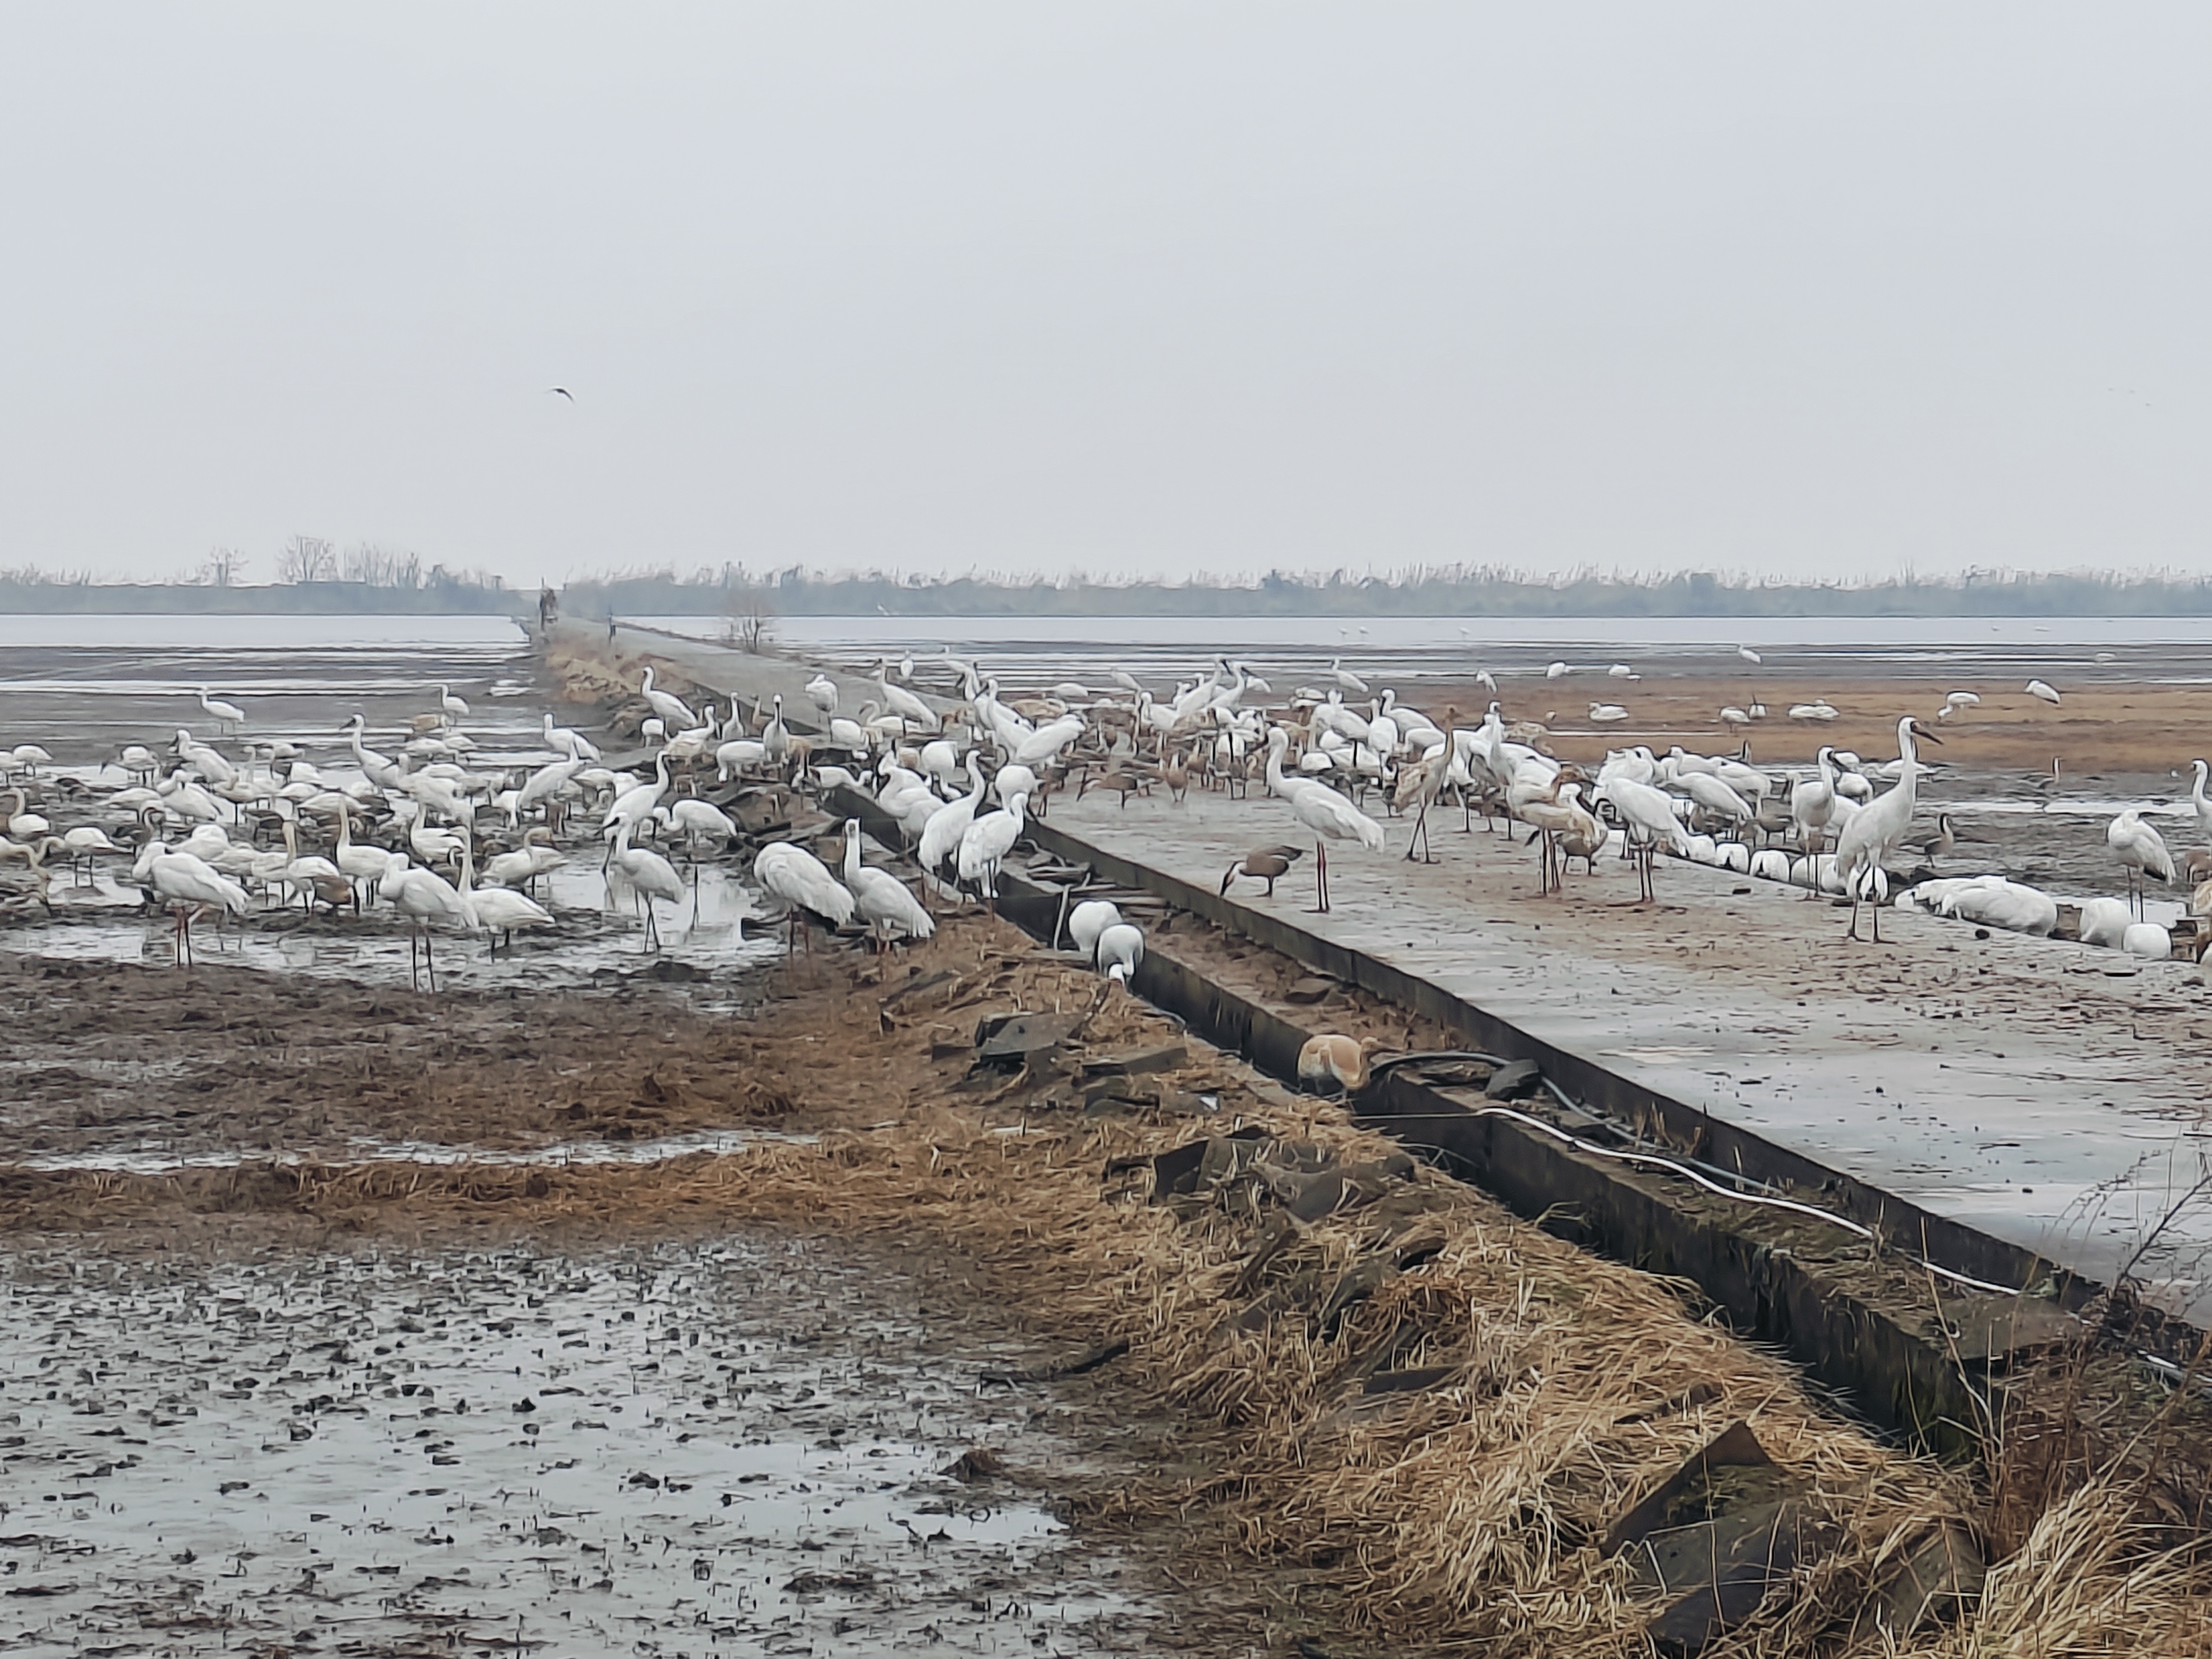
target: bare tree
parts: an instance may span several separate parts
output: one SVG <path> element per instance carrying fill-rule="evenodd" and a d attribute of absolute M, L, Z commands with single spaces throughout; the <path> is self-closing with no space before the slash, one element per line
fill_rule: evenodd
<path fill-rule="evenodd" d="M 195 574 L 194 580 L 203 584 L 220 588 L 230 587 L 238 580 L 246 562 L 244 556 L 234 549 L 218 547 L 211 550 Z"/>
<path fill-rule="evenodd" d="M 289 539 L 278 558 L 277 578 L 280 582 L 292 584 L 338 580 L 338 561 L 334 544 L 325 538 L 296 534 Z"/>

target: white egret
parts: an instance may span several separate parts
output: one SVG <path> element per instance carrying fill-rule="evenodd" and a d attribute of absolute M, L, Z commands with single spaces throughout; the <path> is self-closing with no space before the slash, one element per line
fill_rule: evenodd
<path fill-rule="evenodd" d="M 244 724 L 245 717 L 242 709 L 234 703 L 212 698 L 210 687 L 204 685 L 198 688 L 198 700 L 204 711 L 218 720 L 221 728 L 234 731 Z"/>

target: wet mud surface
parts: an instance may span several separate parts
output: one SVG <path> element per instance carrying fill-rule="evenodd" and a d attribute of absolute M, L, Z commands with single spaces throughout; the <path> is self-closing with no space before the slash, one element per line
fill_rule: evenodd
<path fill-rule="evenodd" d="M 0 1017 L 7 1029 L 7 1065 L 0 1073 L 0 1137 L 11 1161 L 137 1169 L 279 1157 L 439 1157 L 567 1148 L 575 1157 L 632 1155 L 657 1142 L 672 1153 L 711 1144 L 682 1138 L 763 1129 L 807 1133 L 838 1119 L 838 1113 L 799 1109 L 792 1072 L 807 1055 L 757 1025 L 719 1012 L 716 986 L 643 977 L 601 994 L 455 988 L 437 994 L 204 965 L 189 973 L 0 953 Z"/>
<path fill-rule="evenodd" d="M 1066 1474 L 1073 1456 L 1033 1415 L 1036 1392 L 978 1389 L 978 1366 L 1013 1367 L 1034 1356 L 974 1314 L 940 1325 L 911 1287 L 826 1248 L 738 1235 L 708 1243 L 560 1251 L 526 1246 L 199 1261 L 28 1249 L 0 1262 L 0 1646 L 22 1653 L 1072 1653 L 1133 1650 L 1151 1617 L 1121 1562 L 1070 1540 L 1019 1477 L 1025 1469 Z M 978 1447 L 1016 1475 L 960 1478 L 941 1473 Z"/>

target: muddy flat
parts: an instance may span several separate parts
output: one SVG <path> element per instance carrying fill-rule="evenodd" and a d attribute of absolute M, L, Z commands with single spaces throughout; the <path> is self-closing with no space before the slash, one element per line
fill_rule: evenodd
<path fill-rule="evenodd" d="M 8 1496 L 0 1551 L 0 1643 L 23 1654 L 467 1651 L 486 1647 L 612 1654 L 645 1650 L 1033 1653 L 1138 1650 L 1150 1620 L 1145 1589 L 1112 1555 L 1084 1548 L 1019 1485 L 943 1473 L 978 1446 L 1011 1467 L 1068 1475 L 1075 1455 L 1011 1390 L 978 1390 L 978 1367 L 1025 1363 L 1026 1350 L 971 1314 L 950 1340 L 908 1285 L 823 1248 L 744 1235 L 648 1248 L 356 1250 L 211 1261 L 30 1249 L 0 1256 L 0 1462 Z"/>

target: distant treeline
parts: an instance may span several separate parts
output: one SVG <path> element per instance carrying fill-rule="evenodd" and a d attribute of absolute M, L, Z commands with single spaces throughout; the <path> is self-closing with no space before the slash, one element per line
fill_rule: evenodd
<path fill-rule="evenodd" d="M 971 576 L 949 578 L 812 573 L 796 568 L 763 574 L 732 564 L 682 575 L 668 568 L 573 580 L 560 593 L 561 610 L 570 617 L 713 616 L 738 620 L 788 616 L 873 615 L 924 617 L 1304 616 L 1792 617 L 2212 616 L 2212 578 L 2168 574 L 1973 572 L 1958 576 L 1808 584 L 1694 572 L 1660 576 L 1587 573 L 1554 578 L 1491 568 L 1454 567 L 1379 575 L 1273 574 L 1249 581 L 1194 578 L 1185 583 Z M 86 576 L 0 568 L 0 613 L 523 614 L 535 608 L 536 591 L 507 588 L 496 576 L 402 561 L 388 571 L 349 550 L 335 568 L 289 558 L 274 585 L 240 585 L 222 565 L 194 579 L 167 583 L 104 583 Z"/>
<path fill-rule="evenodd" d="M 414 586 L 379 586 L 362 581 L 316 580 L 268 585 L 219 585 L 203 583 L 101 583 L 82 580 L 21 580 L 0 571 L 0 614 L 131 614 L 430 615 L 520 613 L 532 601 L 508 589 L 468 580 L 427 581 Z"/>
<path fill-rule="evenodd" d="M 1665 617 L 2052 617 L 2212 615 L 2212 579 L 2164 574 L 1973 572 L 1960 576 L 1820 584 L 1749 580 L 1701 572 L 1656 576 L 1586 574 L 1554 578 L 1462 566 L 1413 571 L 1393 576 L 1273 574 L 1249 582 L 1194 579 L 1188 583 L 817 574 L 794 568 L 763 575 L 730 566 L 684 577 L 665 569 L 569 582 L 561 599 L 573 617 L 870 615 L 968 617 L 1250 616 Z"/>
<path fill-rule="evenodd" d="M 411 551 L 366 542 L 343 548 L 328 538 L 297 533 L 275 556 L 276 581 L 252 585 L 240 580 L 248 558 L 235 549 L 217 547 L 190 572 L 161 582 L 107 582 L 87 572 L 56 570 L 31 564 L 0 568 L 0 613 L 56 614 L 501 614 L 519 612 L 535 600 L 507 590 L 497 574 L 429 563 Z"/>

